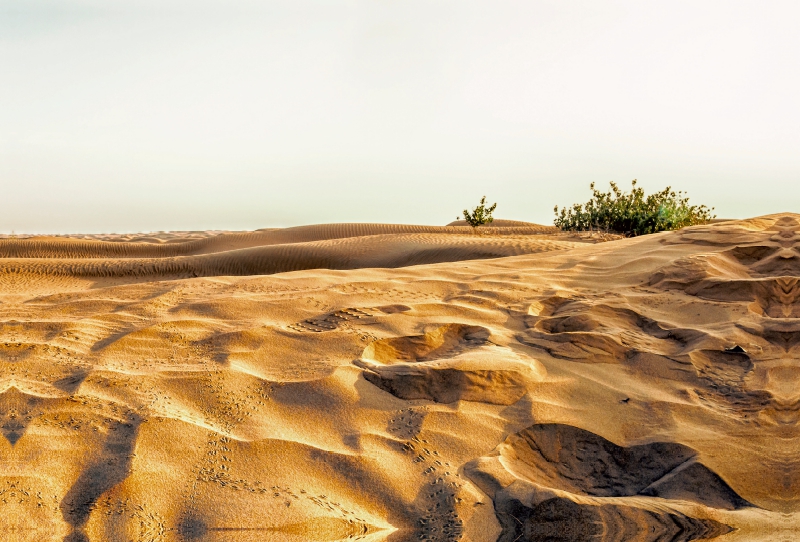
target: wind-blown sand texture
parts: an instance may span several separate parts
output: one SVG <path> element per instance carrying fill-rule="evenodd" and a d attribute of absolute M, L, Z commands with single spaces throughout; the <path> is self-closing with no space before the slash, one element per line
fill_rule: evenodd
<path fill-rule="evenodd" d="M 499 223 L 478 233 L 464 226 L 334 225 L 243 232 L 12 238 L 0 239 L 0 518 L 0 539 L 26 541 L 448 541 L 587 541 L 794 540 L 800 508 L 800 447 L 797 443 L 800 406 L 800 288 L 800 216 L 784 214 L 601 243 L 596 235 L 567 235 L 542 226 Z"/>

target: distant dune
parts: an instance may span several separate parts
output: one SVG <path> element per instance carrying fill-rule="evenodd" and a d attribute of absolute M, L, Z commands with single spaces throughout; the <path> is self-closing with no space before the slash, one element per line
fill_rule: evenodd
<path fill-rule="evenodd" d="M 26 541 L 475 541 L 744 541 L 791 540 L 800 527 L 800 428 L 800 301 L 800 215 L 781 214 L 628 239 L 598 234 L 566 234 L 547 226 L 498 220 L 491 227 L 337 224 L 253 231 L 12 237 L 0 238 L 0 433 L 0 539 Z"/>
<path fill-rule="evenodd" d="M 393 268 L 444 262 L 503 257 L 567 249 L 599 241 L 598 236 L 566 234 L 550 227 L 531 224 L 503 228 L 438 227 L 377 224 L 331 224 L 249 232 L 228 232 L 203 235 L 197 232 L 138 236 L 25 237 L 0 239 L 0 257 L 5 262 L 0 271 L 0 281 L 24 287 L 31 282 L 70 278 L 93 281 L 103 285 L 146 281 L 218 276 L 264 275 L 309 269 Z"/>

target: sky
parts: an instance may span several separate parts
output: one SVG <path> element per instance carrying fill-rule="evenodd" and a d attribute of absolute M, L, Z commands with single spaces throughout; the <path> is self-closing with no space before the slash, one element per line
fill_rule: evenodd
<path fill-rule="evenodd" d="M 447 224 L 486 195 L 498 218 L 552 224 L 554 207 L 588 200 L 590 182 L 604 188 L 610 180 L 627 187 L 634 177 L 649 193 L 669 185 L 687 192 L 691 203 L 712 205 L 720 218 L 740 218 L 800 209 L 800 34 L 796 29 L 800 6 L 797 2 L 684 1 L 327 0 L 0 0 L 0 233 L 77 233 L 261 228 L 332 222 Z"/>

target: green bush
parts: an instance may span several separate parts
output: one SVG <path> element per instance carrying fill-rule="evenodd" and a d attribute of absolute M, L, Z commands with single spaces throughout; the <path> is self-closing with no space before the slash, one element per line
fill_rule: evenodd
<path fill-rule="evenodd" d="M 688 204 L 688 199 L 682 191 L 676 192 L 669 187 L 659 192 L 646 196 L 643 189 L 636 186 L 637 181 L 633 179 L 631 192 L 622 192 L 614 182 L 610 183 L 611 189 L 608 193 L 596 190 L 594 182 L 590 186 L 594 196 L 586 204 L 576 204 L 569 208 L 556 206 L 554 224 L 563 230 L 577 231 L 600 230 L 634 236 L 681 228 L 687 226 L 706 223 L 715 217 L 709 208 L 704 205 L 696 206 Z"/>
<path fill-rule="evenodd" d="M 479 205 L 474 209 L 472 213 L 465 209 L 463 215 L 468 224 L 474 228 L 481 225 L 492 222 L 493 220 L 492 214 L 495 209 L 497 204 L 495 203 L 489 208 L 485 208 L 485 196 L 483 196 Z"/>

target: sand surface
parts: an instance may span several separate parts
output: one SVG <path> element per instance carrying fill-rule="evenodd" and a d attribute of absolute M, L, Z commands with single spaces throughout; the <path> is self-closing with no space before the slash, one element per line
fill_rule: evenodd
<path fill-rule="evenodd" d="M 514 222 L 480 228 L 347 224 L 239 232 L 205 232 L 0 238 L 0 483 L 0 539 L 20 541 L 472 541 L 684 541 L 715 538 L 722 542 L 793 540 L 800 527 L 800 361 L 800 216 L 786 214 L 722 223 L 631 239 L 593 234 L 568 235 L 543 226 Z"/>

